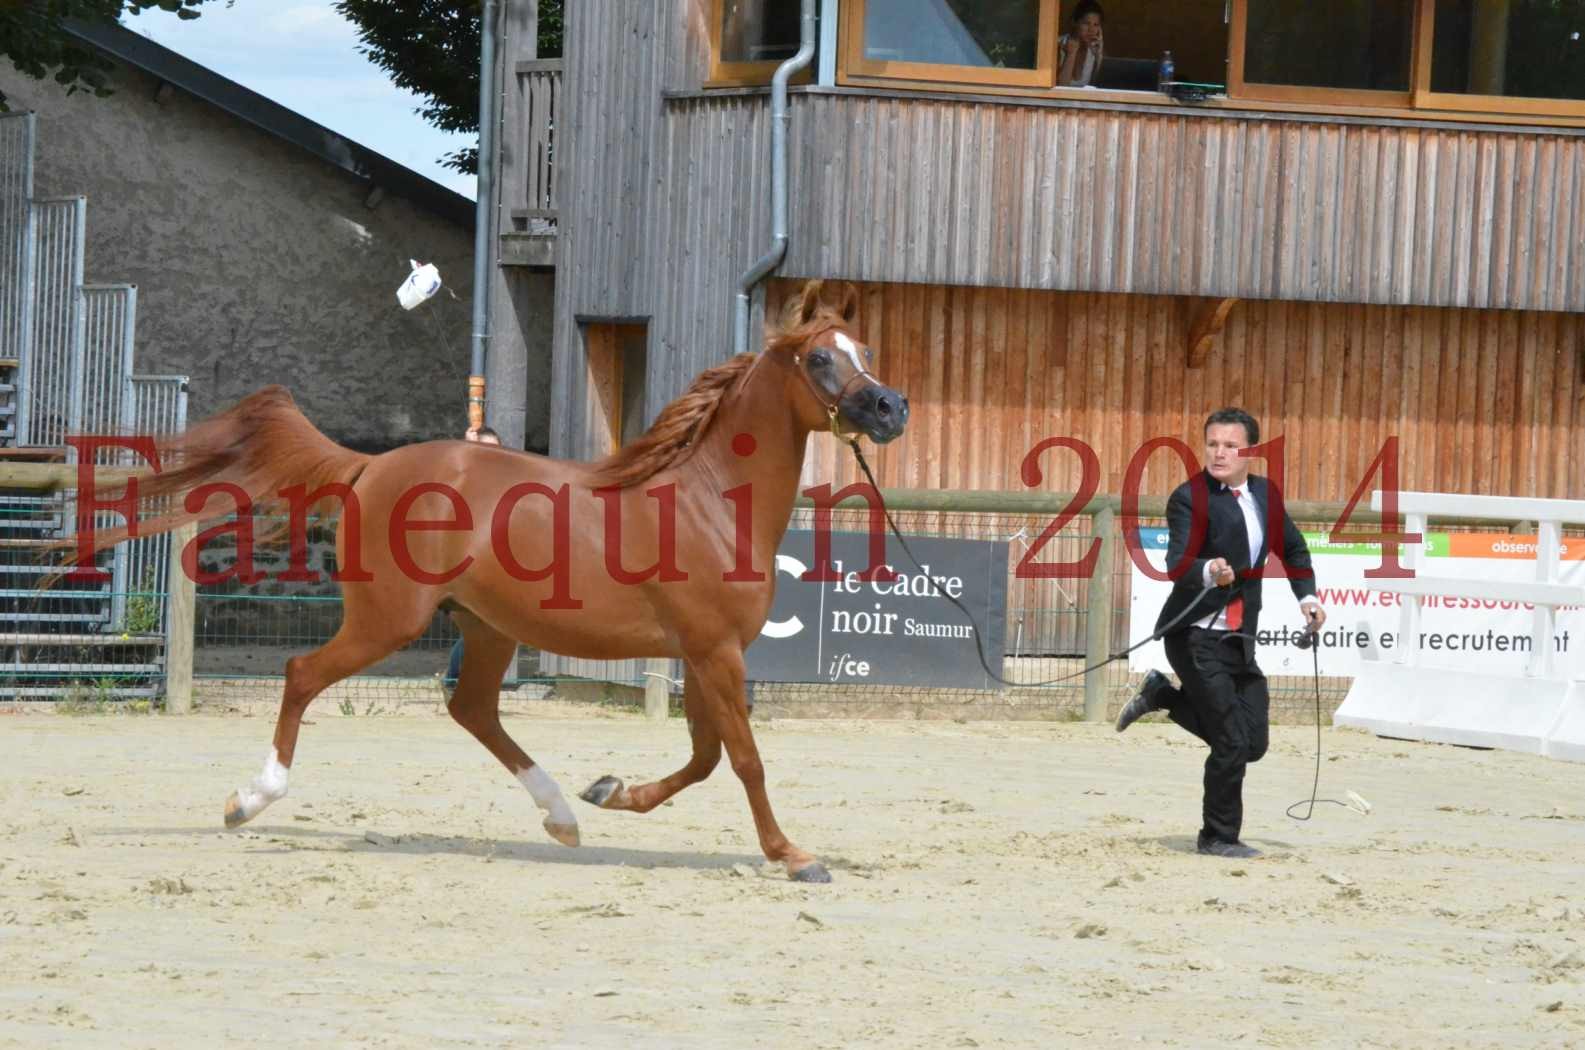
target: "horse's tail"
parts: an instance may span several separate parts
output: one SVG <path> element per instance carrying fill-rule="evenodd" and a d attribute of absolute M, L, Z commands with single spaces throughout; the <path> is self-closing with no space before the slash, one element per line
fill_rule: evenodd
<path fill-rule="evenodd" d="M 373 457 L 345 448 L 326 437 L 303 415 L 284 386 L 268 386 L 248 396 L 229 409 L 178 434 L 153 438 L 160 465 L 134 473 L 138 536 L 158 535 L 190 523 L 221 519 L 237 510 L 236 489 L 246 494 L 256 510 L 271 510 L 285 502 L 281 491 L 303 485 L 305 496 L 328 486 L 352 485 Z M 96 554 L 132 536 L 130 526 L 123 526 L 95 533 L 90 548 Z M 127 482 L 118 479 L 94 486 L 94 498 L 106 502 L 125 498 Z M 235 486 L 229 498 L 195 499 L 190 510 L 187 501 L 196 490 L 209 485 Z M 260 530 L 257 540 L 265 541 L 285 530 L 285 523 Z M 313 502 L 329 504 L 329 496 Z M 78 547 L 77 558 L 89 552 Z"/>

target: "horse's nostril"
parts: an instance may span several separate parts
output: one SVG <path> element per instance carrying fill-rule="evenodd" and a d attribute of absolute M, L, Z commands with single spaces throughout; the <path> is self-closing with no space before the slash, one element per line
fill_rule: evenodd
<path fill-rule="evenodd" d="M 876 406 L 878 414 L 882 416 L 888 416 L 891 412 L 891 403 L 885 396 L 881 396 L 878 400 Z"/>

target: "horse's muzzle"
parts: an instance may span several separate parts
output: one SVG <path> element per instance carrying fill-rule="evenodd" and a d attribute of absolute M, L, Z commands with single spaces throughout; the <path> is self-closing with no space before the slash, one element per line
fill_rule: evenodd
<path fill-rule="evenodd" d="M 900 436 L 905 430 L 910 411 L 907 397 L 896 390 L 877 384 L 864 386 L 845 398 L 840 412 L 851 428 L 861 431 L 877 444 L 885 444 Z"/>

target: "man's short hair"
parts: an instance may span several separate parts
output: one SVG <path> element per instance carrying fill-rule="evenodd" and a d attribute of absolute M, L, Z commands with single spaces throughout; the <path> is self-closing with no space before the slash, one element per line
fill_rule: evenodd
<path fill-rule="evenodd" d="M 1236 407 L 1227 407 L 1214 412 L 1207 418 L 1204 429 L 1207 433 L 1210 426 L 1218 424 L 1238 424 L 1243 426 L 1246 432 L 1247 446 L 1253 446 L 1259 443 L 1259 424 L 1248 412 Z"/>

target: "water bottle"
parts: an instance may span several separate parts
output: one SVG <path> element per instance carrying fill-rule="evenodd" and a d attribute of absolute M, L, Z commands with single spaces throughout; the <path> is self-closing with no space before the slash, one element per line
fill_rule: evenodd
<path fill-rule="evenodd" d="M 1158 72 L 1158 91 L 1165 93 L 1170 93 L 1170 84 L 1175 80 L 1175 67 L 1171 51 L 1167 50 L 1163 53 Z"/>

